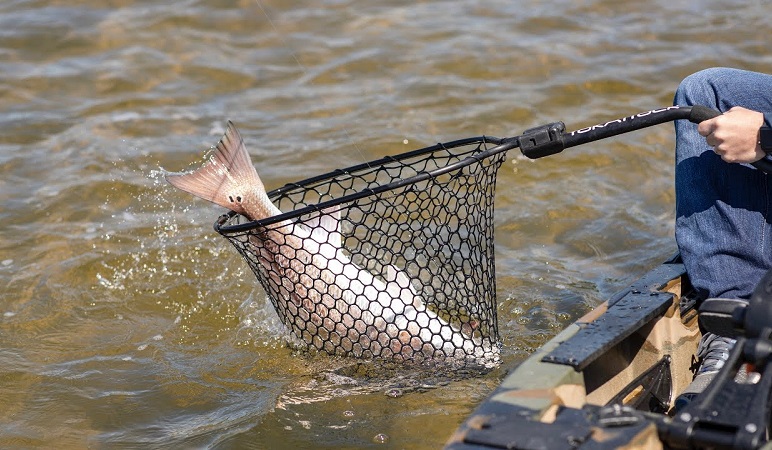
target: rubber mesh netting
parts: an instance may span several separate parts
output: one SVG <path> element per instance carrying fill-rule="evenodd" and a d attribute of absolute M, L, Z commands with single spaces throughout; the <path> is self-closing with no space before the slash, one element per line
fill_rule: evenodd
<path fill-rule="evenodd" d="M 220 218 L 214 227 L 239 250 L 257 277 L 284 324 L 307 346 L 334 355 L 416 362 L 447 362 L 490 367 L 498 363 L 499 350 L 496 308 L 493 230 L 494 192 L 497 171 L 506 156 L 494 138 L 481 137 L 437 145 L 337 171 L 285 186 L 269 193 L 269 197 L 284 214 L 253 222 L 232 212 Z"/>

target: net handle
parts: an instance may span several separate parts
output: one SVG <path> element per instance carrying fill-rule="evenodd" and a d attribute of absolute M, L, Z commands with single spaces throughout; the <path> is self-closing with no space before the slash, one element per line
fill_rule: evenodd
<path fill-rule="evenodd" d="M 565 149 L 621 134 L 672 121 L 685 119 L 697 124 L 721 115 L 719 111 L 701 105 L 689 106 L 680 106 L 676 105 L 668 107 L 639 113 L 566 133 L 564 124 L 559 122 L 528 130 L 520 137 L 522 154 L 532 159 L 536 159 L 558 153 Z M 765 173 L 772 173 L 772 161 L 761 159 L 750 164 Z"/>

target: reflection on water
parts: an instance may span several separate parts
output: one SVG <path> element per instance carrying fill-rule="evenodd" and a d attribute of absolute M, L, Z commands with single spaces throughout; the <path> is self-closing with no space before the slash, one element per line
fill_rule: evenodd
<path fill-rule="evenodd" d="M 361 447 L 436 448 L 496 385 L 506 371 L 575 318 L 673 251 L 672 126 L 663 126 L 578 148 L 535 162 L 511 153 L 500 172 L 495 204 L 499 311 L 504 367 L 484 375 L 455 378 L 431 377 L 419 370 L 386 370 L 375 365 L 299 353 L 290 348 L 285 332 L 244 262 L 210 226 L 221 210 L 166 187 L 157 171 L 181 169 L 218 139 L 228 118 L 243 131 L 258 169 L 270 189 L 315 174 L 439 142 L 477 135 L 511 136 L 537 125 L 562 119 L 572 129 L 669 104 L 679 79 L 696 70 L 718 64 L 772 72 L 766 53 L 766 3 L 717 1 L 708 6 L 676 1 L 429 2 L 290 2 L 244 0 L 239 2 L 75 1 L 11 0 L 0 4 L 0 281 L 0 423 L 0 446 L 82 448 L 208 447 L 227 448 Z"/>

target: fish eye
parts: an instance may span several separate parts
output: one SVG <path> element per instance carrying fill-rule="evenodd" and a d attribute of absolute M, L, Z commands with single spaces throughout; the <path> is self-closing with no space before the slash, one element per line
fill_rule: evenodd
<path fill-rule="evenodd" d="M 232 196 L 228 196 L 230 202 L 234 202 L 234 200 Z"/>
<path fill-rule="evenodd" d="M 237 196 L 236 198 L 237 202 L 241 203 L 242 199 L 242 197 L 241 196 Z"/>

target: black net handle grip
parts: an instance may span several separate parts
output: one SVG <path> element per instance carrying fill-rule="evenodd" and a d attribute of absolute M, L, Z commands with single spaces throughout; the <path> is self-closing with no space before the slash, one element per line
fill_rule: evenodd
<path fill-rule="evenodd" d="M 691 106 L 691 110 L 688 119 L 693 123 L 698 124 L 706 120 L 709 120 L 718 116 L 722 114 L 721 112 L 712 108 L 704 106 L 699 105 Z"/>
<path fill-rule="evenodd" d="M 693 107 L 677 105 L 643 112 L 568 132 L 563 122 L 556 122 L 527 130 L 518 138 L 521 151 L 526 157 L 534 159 L 559 153 L 564 149 L 584 144 L 668 122 L 681 119 L 689 119 Z"/>
<path fill-rule="evenodd" d="M 672 121 L 685 119 L 697 124 L 715 117 L 722 113 L 711 108 L 699 105 L 691 106 L 680 106 L 676 105 L 644 112 L 569 132 L 565 132 L 565 126 L 563 122 L 557 122 L 526 130 L 518 139 L 521 152 L 528 158 L 535 159 L 559 153 L 565 149 L 621 134 Z M 764 173 L 772 173 L 772 161 L 762 159 L 751 164 Z"/>
<path fill-rule="evenodd" d="M 696 105 L 692 107 L 689 119 L 692 123 L 698 124 L 702 122 L 716 117 L 722 114 L 718 111 L 711 108 L 699 105 Z M 751 163 L 753 166 L 767 174 L 772 173 L 772 161 L 765 158 Z"/>

